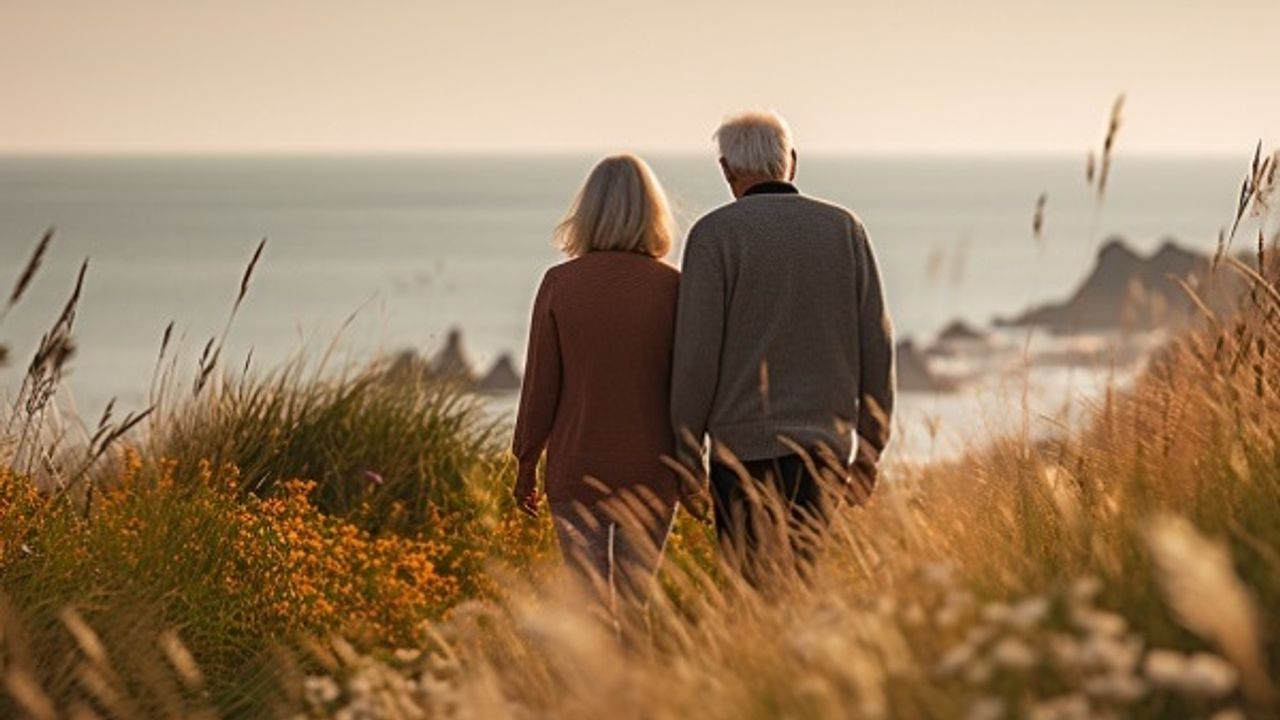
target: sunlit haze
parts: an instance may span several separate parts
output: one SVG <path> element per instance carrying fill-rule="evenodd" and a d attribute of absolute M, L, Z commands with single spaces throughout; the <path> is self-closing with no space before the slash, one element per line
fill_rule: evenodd
<path fill-rule="evenodd" d="M 805 0 L 785 3 L 658 0 L 625 4 L 569 0 L 557 2 L 244 2 L 193 3 L 145 0 L 7 3 L 0 29 L 1 153 L 272 152 L 543 152 L 615 149 L 680 151 L 706 148 L 717 120 L 744 105 L 776 107 L 790 119 L 803 150 L 850 152 L 1079 152 L 1098 143 L 1113 96 L 1128 93 L 1123 148 L 1138 153 L 1246 153 L 1258 137 L 1273 143 L 1280 128 L 1280 93 L 1274 92 L 1280 60 L 1280 3 L 1268 0 L 1130 2 L 1014 0 L 863 2 Z"/>

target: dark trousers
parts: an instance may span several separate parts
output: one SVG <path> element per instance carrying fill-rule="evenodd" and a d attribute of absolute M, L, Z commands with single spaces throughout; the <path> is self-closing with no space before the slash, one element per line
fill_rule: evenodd
<path fill-rule="evenodd" d="M 806 579 L 829 521 L 829 497 L 822 480 L 814 476 L 798 454 L 776 458 L 742 463 L 741 469 L 713 462 L 710 469 L 710 483 L 713 497 L 716 530 L 724 561 L 750 584 L 759 588 L 767 578 L 783 578 L 795 573 Z"/>

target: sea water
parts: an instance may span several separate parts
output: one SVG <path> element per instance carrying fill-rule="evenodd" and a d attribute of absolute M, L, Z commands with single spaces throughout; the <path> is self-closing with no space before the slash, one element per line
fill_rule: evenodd
<path fill-rule="evenodd" d="M 191 366 L 208 338 L 221 332 L 253 249 L 263 237 L 268 244 L 228 340 L 227 363 L 238 366 L 252 349 L 254 368 L 267 369 L 302 349 L 319 354 L 352 315 L 338 351 L 350 363 L 406 347 L 430 352 L 451 327 L 459 327 L 478 367 L 507 352 L 522 362 L 530 301 L 543 270 L 560 260 L 551 243 L 552 232 L 596 158 L 589 156 L 408 156 L 396 157 L 0 157 L 0 285 L 5 294 L 45 227 L 58 228 L 51 251 L 27 296 L 0 326 L 0 340 L 12 349 L 11 367 L 0 371 L 0 389 L 12 394 L 24 362 L 65 301 L 81 259 L 91 260 L 75 331 L 78 348 L 67 384 L 81 413 L 93 418 L 112 396 L 125 408 L 144 405 L 163 329 L 172 320 Z M 1082 157 L 801 156 L 797 181 L 803 191 L 848 206 L 864 219 L 876 248 L 897 333 L 925 345 L 944 324 L 960 318 L 980 327 L 1031 304 L 1065 296 L 1089 270 L 1100 243 L 1115 234 L 1147 253 L 1169 237 L 1196 251 L 1212 252 L 1218 229 L 1230 221 L 1244 162 L 1229 158 L 1117 158 L 1103 198 L 1086 182 Z M 1116 376 L 1108 369 L 1041 370 L 1032 389 L 1024 377 L 991 377 L 956 398 L 909 395 L 902 400 L 903 452 L 918 455 L 937 452 L 936 426 L 953 441 L 1011 427 L 1042 410 L 1009 406 L 1008 397 L 1042 397 L 1046 410 L 1074 399 L 1086 400 Z M 672 199 L 683 230 L 703 212 L 731 200 L 712 155 L 648 157 Z M 1047 194 L 1042 238 L 1031 229 L 1037 197 Z"/>

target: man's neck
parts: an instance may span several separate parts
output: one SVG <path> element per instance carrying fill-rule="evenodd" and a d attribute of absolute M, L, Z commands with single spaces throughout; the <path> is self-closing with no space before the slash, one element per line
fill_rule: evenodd
<path fill-rule="evenodd" d="M 776 194 L 798 194 L 798 190 L 795 185 L 787 181 L 775 179 L 767 179 L 756 183 L 744 189 L 738 197 L 744 197 L 753 195 Z"/>

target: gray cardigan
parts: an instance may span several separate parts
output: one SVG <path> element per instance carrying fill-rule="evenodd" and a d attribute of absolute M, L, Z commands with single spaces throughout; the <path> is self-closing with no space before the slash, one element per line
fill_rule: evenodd
<path fill-rule="evenodd" d="M 893 338 L 876 260 L 862 222 L 847 209 L 793 192 L 786 194 L 750 194 L 701 218 L 691 230 L 685 247 L 676 323 L 671 406 L 673 425 L 682 438 L 686 431 L 701 441 L 704 434 L 745 462 L 793 454 L 780 435 L 812 450 L 824 445 L 843 459 L 852 456 L 854 430 L 879 454 L 888 441 L 895 394 Z M 681 442 L 684 458 L 693 461 L 686 442 Z"/>

